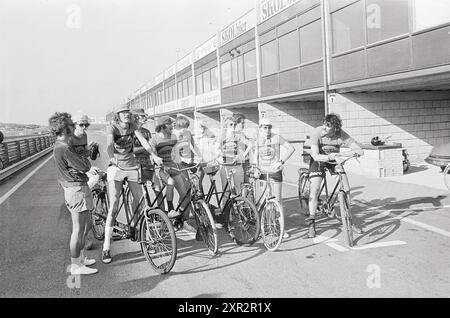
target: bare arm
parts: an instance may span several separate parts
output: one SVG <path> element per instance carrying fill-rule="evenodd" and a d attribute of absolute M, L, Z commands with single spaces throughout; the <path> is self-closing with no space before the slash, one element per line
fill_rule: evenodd
<path fill-rule="evenodd" d="M 137 137 L 141 144 L 144 149 L 150 154 L 157 165 L 161 165 L 162 161 L 162 159 L 158 156 L 156 151 L 152 146 L 145 138 L 140 131 L 135 131 L 135 136 Z"/>
<path fill-rule="evenodd" d="M 82 157 L 69 149 L 67 149 L 64 155 L 67 162 L 70 167 L 73 168 L 78 171 L 85 173 L 89 171 L 91 167 L 91 165 L 90 161 L 86 158 Z"/>
<path fill-rule="evenodd" d="M 286 156 L 283 158 L 281 158 L 281 161 L 285 162 L 291 157 L 295 150 L 295 148 L 287 141 L 283 139 L 282 140 L 282 145 L 287 151 Z"/>

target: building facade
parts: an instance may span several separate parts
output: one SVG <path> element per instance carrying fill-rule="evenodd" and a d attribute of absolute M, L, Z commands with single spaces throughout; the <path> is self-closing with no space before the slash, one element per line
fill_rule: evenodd
<path fill-rule="evenodd" d="M 280 133 L 297 147 L 315 127 L 320 125 L 325 114 L 332 112 L 338 113 L 343 120 L 343 128 L 360 143 L 370 142 L 373 136 L 391 137 L 391 141 L 401 143 L 409 152 L 411 161 L 422 161 L 434 145 L 450 142 L 450 0 L 263 0 L 256 3 L 254 8 L 223 28 L 189 54 L 173 64 L 127 98 L 131 108 L 144 107 L 151 118 L 182 113 L 194 122 L 200 120 L 210 126 L 219 126 L 223 115 L 238 111 L 246 115 L 249 125 L 257 126 L 259 119 L 268 115 Z"/>

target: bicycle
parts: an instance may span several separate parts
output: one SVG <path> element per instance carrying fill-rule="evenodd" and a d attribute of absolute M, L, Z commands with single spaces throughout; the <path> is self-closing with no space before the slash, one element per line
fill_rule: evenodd
<path fill-rule="evenodd" d="M 178 210 L 188 197 L 190 197 L 191 208 L 198 228 L 203 241 L 210 252 L 215 256 L 218 252 L 218 238 L 217 229 L 215 225 L 214 219 L 207 203 L 205 202 L 203 193 L 200 191 L 199 182 L 199 177 L 196 173 L 200 163 L 197 164 L 183 168 L 170 167 L 165 169 L 171 169 L 180 173 L 187 172 L 188 176 L 188 181 L 190 184 L 190 188 L 179 202 L 176 210 Z"/>
<path fill-rule="evenodd" d="M 243 184 L 242 196 L 254 201 L 260 216 L 261 221 L 261 232 L 264 245 L 270 251 L 276 251 L 279 247 L 282 241 L 284 232 L 284 213 L 282 205 L 278 201 L 272 192 L 272 186 L 270 180 L 270 172 L 264 172 L 253 164 L 248 171 L 250 182 Z M 261 193 L 259 199 L 255 202 L 255 194 L 254 187 L 255 183 L 260 177 L 262 173 L 266 174 L 265 186 Z"/>
<path fill-rule="evenodd" d="M 344 188 L 343 179 L 343 175 L 345 174 L 344 165 L 347 161 L 354 158 L 357 160 L 357 155 L 349 157 L 340 162 L 324 162 L 335 165 L 334 171 L 338 176 L 338 180 L 330 196 L 328 189 L 326 174 L 323 180 L 319 193 L 319 197 L 317 209 L 318 214 L 324 214 L 331 218 L 336 217 L 342 224 L 348 246 L 352 247 L 354 244 L 353 238 L 352 219 L 350 212 L 350 201 L 347 193 Z M 299 199 L 301 208 L 306 211 L 305 215 L 309 215 L 309 169 L 304 168 L 300 168 L 299 171 L 298 187 L 299 185 Z M 336 213 L 335 206 L 337 200 L 339 200 L 339 213 Z M 325 189 L 325 200 L 320 199 Z"/>
<path fill-rule="evenodd" d="M 118 212 L 124 207 L 126 223 L 116 220 L 114 224 L 114 230 L 119 233 L 122 239 L 130 239 L 139 243 L 142 252 L 153 269 L 160 274 L 166 274 L 172 269 L 175 263 L 177 255 L 177 243 L 174 229 L 171 221 L 164 211 L 158 208 L 153 207 L 158 198 L 151 202 L 148 190 L 145 184 L 145 181 L 139 180 L 141 187 L 143 193 L 134 211 L 132 212 L 128 182 L 126 178 L 122 184 L 122 189 L 119 197 Z M 98 239 L 104 239 L 104 228 L 108 210 L 106 185 L 93 190 L 94 197 L 93 224 L 93 228 L 94 236 Z M 141 171 L 142 167 L 138 169 Z"/>
<path fill-rule="evenodd" d="M 219 207 L 220 207 L 226 193 L 229 194 L 222 210 L 222 217 L 223 215 L 226 230 L 235 242 L 239 245 L 252 245 L 258 239 L 260 232 L 260 218 L 255 205 L 249 200 L 238 194 L 234 183 L 233 176 L 235 172 L 233 168 L 226 170 L 226 175 L 227 181 L 221 192 L 217 191 L 216 181 L 213 177 L 220 169 L 220 167 L 233 166 L 235 163 L 227 164 L 220 164 L 216 163 L 215 165 L 206 166 L 203 169 L 208 176 L 209 176 L 211 185 L 205 197 L 205 203 L 210 204 L 211 198 L 215 195 Z"/>

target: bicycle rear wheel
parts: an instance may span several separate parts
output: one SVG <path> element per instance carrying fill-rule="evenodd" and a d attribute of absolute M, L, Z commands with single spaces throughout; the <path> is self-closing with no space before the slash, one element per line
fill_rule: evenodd
<path fill-rule="evenodd" d="M 98 190 L 92 191 L 93 197 L 94 208 L 91 213 L 92 225 L 92 231 L 95 238 L 100 241 L 104 240 L 105 234 L 105 226 L 106 220 L 108 213 L 108 208 L 107 203 L 106 192 Z"/>
<path fill-rule="evenodd" d="M 218 251 L 218 236 L 217 231 L 213 217 L 209 208 L 207 204 L 202 200 L 197 201 L 197 207 L 195 217 L 201 236 L 207 247 L 210 252 L 214 255 L 216 255 Z M 194 204 L 192 202 L 192 208 L 195 209 Z"/>
<path fill-rule="evenodd" d="M 304 214 L 309 214 L 309 202 L 310 190 L 309 175 L 309 171 L 306 169 L 301 169 L 301 171 L 299 171 L 298 188 L 298 195 L 299 199 L 300 207 Z"/>
<path fill-rule="evenodd" d="M 345 237 L 348 244 L 351 248 L 354 244 L 353 242 L 352 221 L 350 211 L 349 199 L 347 194 L 346 192 L 341 190 L 338 195 L 339 197 L 340 210 L 341 220 Z"/>
<path fill-rule="evenodd" d="M 141 249 L 152 268 L 157 272 L 161 274 L 166 274 L 172 269 L 175 263 L 177 255 L 177 245 L 175 233 L 172 223 L 166 214 L 161 210 L 156 208 L 154 209 L 145 208 L 143 212 L 143 216 L 140 223 L 140 243 Z"/>
<path fill-rule="evenodd" d="M 282 241 L 284 232 L 284 213 L 282 207 L 278 201 L 274 200 L 270 200 L 270 201 L 266 203 L 265 207 L 262 212 L 261 219 L 261 229 L 263 241 L 266 248 L 270 251 L 276 251 L 280 245 Z"/>
<path fill-rule="evenodd" d="M 260 216 L 254 204 L 246 198 L 240 197 L 236 197 L 229 200 L 229 207 L 226 211 L 225 218 L 227 226 L 227 230 L 238 245 L 251 245 L 256 242 L 260 234 Z"/>

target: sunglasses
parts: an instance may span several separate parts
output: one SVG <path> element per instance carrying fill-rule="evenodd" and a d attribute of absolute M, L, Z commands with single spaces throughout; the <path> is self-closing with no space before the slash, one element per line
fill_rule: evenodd
<path fill-rule="evenodd" d="M 260 127 L 263 129 L 270 129 L 273 127 L 271 126 L 265 125 Z"/>
<path fill-rule="evenodd" d="M 80 127 L 86 127 L 86 128 L 90 126 L 90 124 L 79 124 Z"/>
<path fill-rule="evenodd" d="M 237 125 L 234 123 L 230 123 L 229 122 L 228 127 L 234 127 Z"/>

